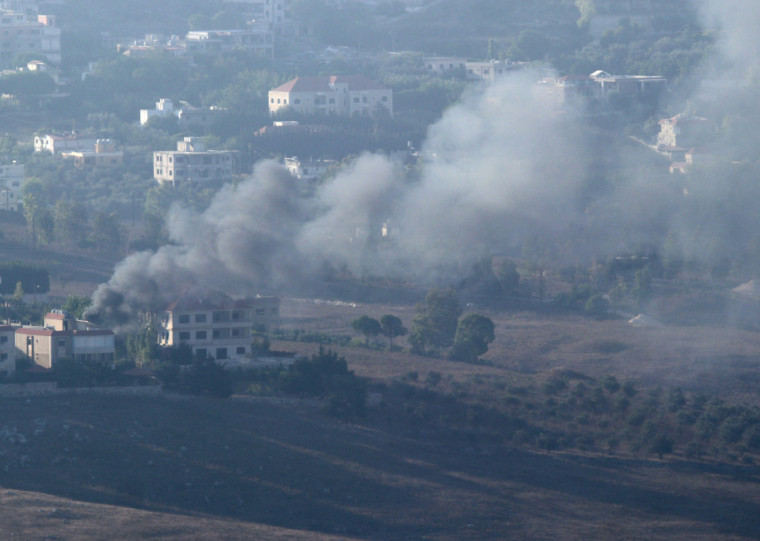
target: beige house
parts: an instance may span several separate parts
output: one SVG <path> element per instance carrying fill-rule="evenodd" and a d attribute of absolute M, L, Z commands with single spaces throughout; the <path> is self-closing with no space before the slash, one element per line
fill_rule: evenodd
<path fill-rule="evenodd" d="M 322 114 L 326 115 L 347 116 L 359 115 L 364 116 L 375 116 L 381 114 L 393 115 L 393 101 L 392 90 L 368 78 L 361 76 L 320 76 L 298 77 L 276 88 L 269 91 L 269 115 L 278 115 L 290 112 L 307 115 Z"/>
<path fill-rule="evenodd" d="M 219 361 L 230 360 L 249 359 L 253 357 L 253 332 L 260 330 L 265 331 L 279 326 L 279 299 L 275 297 L 256 297 L 236 300 L 218 291 L 214 292 L 191 288 L 169 305 L 161 315 L 159 321 L 159 344 L 163 346 L 189 345 L 195 355 L 204 357 L 209 356 Z"/>
<path fill-rule="evenodd" d="M 237 167 L 237 152 L 224 150 L 207 150 L 203 142 L 198 137 L 185 137 L 183 141 L 177 142 L 177 151 L 154 151 L 154 178 L 160 185 L 169 185 L 175 187 L 184 182 L 202 184 L 220 184 L 232 180 Z"/>
<path fill-rule="evenodd" d="M 15 332 L 15 346 L 16 354 L 28 357 L 36 364 L 45 368 L 52 368 L 57 361 L 64 358 L 69 358 L 81 361 L 95 361 L 105 363 L 113 363 L 115 348 L 113 331 L 105 329 L 92 329 L 84 322 L 79 322 L 62 311 L 55 311 L 45 315 L 43 326 L 28 326 L 17 328 Z"/>

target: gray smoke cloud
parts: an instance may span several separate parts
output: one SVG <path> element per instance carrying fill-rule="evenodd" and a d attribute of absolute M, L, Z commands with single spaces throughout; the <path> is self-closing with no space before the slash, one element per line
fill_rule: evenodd
<path fill-rule="evenodd" d="M 275 162 L 260 163 L 249 179 L 220 191 L 204 213 L 174 206 L 166 220 L 172 243 L 156 251 L 133 254 L 118 265 L 112 278 L 95 291 L 93 311 L 116 324 L 129 324 L 141 310 L 160 310 L 190 283 L 224 290 L 234 295 L 286 289 L 289 284 L 313 280 L 327 266 L 360 276 L 384 276 L 414 280 L 422 285 L 462 277 L 478 258 L 498 252 L 513 254 L 529 245 L 535 252 L 582 263 L 597 255 L 620 253 L 648 243 L 661 243 L 663 235 L 697 254 L 700 249 L 691 230 L 698 220 L 681 217 L 686 191 L 676 182 L 662 182 L 662 175 L 625 174 L 588 200 L 594 154 L 620 150 L 590 142 L 583 122 L 574 111 L 555 112 L 533 93 L 540 74 L 526 70 L 493 85 L 472 90 L 428 130 L 420 169 L 410 175 L 401 162 L 384 155 L 367 153 L 359 157 L 308 198 L 301 195 L 297 181 Z M 744 67 L 757 56 L 756 22 L 760 22 L 760 2 L 704 0 L 702 10 L 706 23 L 720 27 L 720 50 L 727 67 Z M 629 161 L 633 170 L 637 160 L 624 152 L 610 160 Z M 384 225 L 389 235 L 379 235 Z"/>

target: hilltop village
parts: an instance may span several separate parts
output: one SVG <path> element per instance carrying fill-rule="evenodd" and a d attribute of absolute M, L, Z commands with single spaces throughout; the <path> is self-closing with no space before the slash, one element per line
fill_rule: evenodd
<path fill-rule="evenodd" d="M 0 2 L 0 396 L 8 416 L 0 426 L 0 485 L 6 490 L 0 528 L 19 538 L 138 539 L 165 535 L 165 539 L 673 539 L 755 539 L 760 452 L 760 216 L 760 162 L 757 158 L 758 81 L 757 7 L 737 0 L 728 9 L 716 0 L 231 0 L 103 1 L 93 0 L 7 0 Z"/>

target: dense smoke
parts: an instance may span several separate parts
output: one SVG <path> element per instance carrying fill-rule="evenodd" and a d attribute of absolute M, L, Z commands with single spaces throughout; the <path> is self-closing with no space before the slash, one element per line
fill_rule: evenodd
<path fill-rule="evenodd" d="M 676 251 L 709 254 L 697 237 L 698 229 L 722 231 L 732 225 L 745 229 L 746 224 L 727 224 L 725 214 L 713 218 L 699 206 L 715 195 L 706 182 L 685 188 L 677 182 L 662 182 L 662 175 L 643 175 L 636 157 L 591 139 L 580 115 L 566 109 L 560 114 L 534 95 L 538 73 L 526 71 L 493 85 L 475 89 L 430 127 L 419 167 L 411 171 L 399 160 L 379 154 L 363 154 L 307 198 L 283 167 L 270 161 L 258 165 L 248 180 L 221 190 L 203 213 L 172 207 L 166 223 L 172 242 L 155 252 L 136 253 L 120 263 L 110 281 L 95 292 L 93 312 L 120 325 L 132 321 L 139 310 L 156 310 L 169 303 L 189 283 L 223 289 L 232 294 L 288 290 L 290 285 L 317 280 L 326 267 L 358 277 L 383 276 L 413 280 L 422 285 L 463 277 L 478 258 L 496 253 L 565 259 L 572 264 L 646 245 L 676 244 Z M 721 29 L 720 50 L 730 66 L 746 65 L 757 53 L 755 36 L 760 7 L 751 1 L 717 2 L 704 2 L 705 20 Z M 589 186 L 600 153 L 618 153 L 608 161 L 629 162 L 631 172 L 597 189 Z M 755 195 L 732 194 L 740 201 L 756 201 Z"/>

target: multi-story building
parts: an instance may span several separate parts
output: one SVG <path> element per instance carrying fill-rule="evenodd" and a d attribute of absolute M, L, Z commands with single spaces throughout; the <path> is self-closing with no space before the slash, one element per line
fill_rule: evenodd
<path fill-rule="evenodd" d="M 424 65 L 428 72 L 436 74 L 442 74 L 458 70 L 465 70 L 466 59 L 459 57 L 437 57 L 424 57 L 423 60 Z"/>
<path fill-rule="evenodd" d="M 58 135 L 46 134 L 40 135 L 34 137 L 34 148 L 35 152 L 49 152 L 52 154 L 60 154 L 64 152 L 90 152 L 94 151 L 97 138 L 75 134 Z"/>
<path fill-rule="evenodd" d="M 16 354 L 26 356 L 38 365 L 49 369 L 58 361 L 65 358 L 83 361 L 95 361 L 109 364 L 113 363 L 115 347 L 113 331 L 106 329 L 96 329 L 92 328 L 84 322 L 80 322 L 61 311 L 55 311 L 45 315 L 43 326 L 28 326 L 17 328 L 15 332 L 15 346 Z"/>
<path fill-rule="evenodd" d="M 9 375 L 15 372 L 16 351 L 15 346 L 15 334 L 16 328 L 10 325 L 0 325 L 0 374 Z"/>
<path fill-rule="evenodd" d="M 708 143 L 711 137 L 713 127 L 711 122 L 706 118 L 683 114 L 678 114 L 670 118 L 659 120 L 660 129 L 657 140 L 658 149 L 668 149 L 679 148 L 685 150 L 704 145 Z"/>
<path fill-rule="evenodd" d="M 159 318 L 159 344 L 163 346 L 173 346 L 185 344 L 191 347 L 194 355 L 204 357 L 209 356 L 217 360 L 230 360 L 249 359 L 253 357 L 253 332 L 276 328 L 279 324 L 279 299 L 274 297 L 258 297 L 235 300 L 223 293 L 216 291 L 212 292 L 191 288 L 170 304 L 166 308 Z"/>
<path fill-rule="evenodd" d="M 62 153 L 62 158 L 67 159 L 73 159 L 75 167 L 81 169 L 99 167 L 107 168 L 120 166 L 123 162 L 123 151 L 117 150 L 114 143 L 109 139 L 98 139 L 95 144 L 94 151 L 80 151 L 66 152 Z"/>
<path fill-rule="evenodd" d="M 338 75 L 340 76 L 320 76 L 298 77 L 276 88 L 269 91 L 269 109 L 270 115 L 280 114 L 288 112 L 310 115 L 319 114 L 343 116 L 361 115 L 366 116 L 375 116 L 379 114 L 393 115 L 393 101 L 392 90 L 368 78 L 361 76 Z"/>
<path fill-rule="evenodd" d="M 23 202 L 22 193 L 22 188 L 25 177 L 24 165 L 15 163 L 11 164 L 0 164 L 0 208 L 6 210 L 21 211 Z"/>
<path fill-rule="evenodd" d="M 43 55 L 49 64 L 60 65 L 61 61 L 61 30 L 55 26 L 55 18 L 48 15 L 37 15 L 35 20 L 25 13 L 7 10 L 0 10 L 0 68 L 12 68 L 14 59 L 20 54 L 29 53 L 35 53 Z"/>
<path fill-rule="evenodd" d="M 177 142 L 177 151 L 154 151 L 154 178 L 160 185 L 170 185 L 176 188 L 180 183 L 219 184 L 232 180 L 237 168 L 237 151 L 207 150 L 200 139 L 196 137 L 186 137 L 181 141 Z"/>

